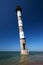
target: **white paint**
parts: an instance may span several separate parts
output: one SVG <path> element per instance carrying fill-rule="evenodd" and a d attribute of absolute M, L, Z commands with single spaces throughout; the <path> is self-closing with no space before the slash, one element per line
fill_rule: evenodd
<path fill-rule="evenodd" d="M 23 38 L 24 38 L 24 32 L 22 30 L 20 33 L 20 39 Z"/>
<path fill-rule="evenodd" d="M 22 20 L 18 20 L 18 26 L 23 26 Z"/>
<path fill-rule="evenodd" d="M 21 11 L 17 11 L 17 16 L 21 16 Z"/>

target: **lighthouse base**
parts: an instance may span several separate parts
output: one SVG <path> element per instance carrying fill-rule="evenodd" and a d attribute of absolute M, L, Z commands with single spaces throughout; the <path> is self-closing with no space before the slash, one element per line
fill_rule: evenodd
<path fill-rule="evenodd" d="M 28 54 L 27 50 L 21 50 L 21 55 L 28 55 Z"/>

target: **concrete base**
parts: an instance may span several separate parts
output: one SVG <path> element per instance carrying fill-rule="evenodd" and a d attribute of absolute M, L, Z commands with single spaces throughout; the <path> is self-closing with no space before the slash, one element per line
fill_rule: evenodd
<path fill-rule="evenodd" d="M 27 50 L 21 50 L 21 55 L 28 55 L 28 54 Z"/>

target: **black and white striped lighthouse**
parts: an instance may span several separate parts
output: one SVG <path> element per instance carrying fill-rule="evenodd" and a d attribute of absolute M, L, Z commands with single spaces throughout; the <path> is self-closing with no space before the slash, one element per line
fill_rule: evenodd
<path fill-rule="evenodd" d="M 20 6 L 17 6 L 16 9 L 17 16 L 18 20 L 18 24 L 19 30 L 20 42 L 21 54 L 26 55 L 28 55 L 28 53 L 26 49 L 26 39 L 24 35 L 23 25 L 22 20 L 22 14 L 21 16 L 22 10 Z"/>

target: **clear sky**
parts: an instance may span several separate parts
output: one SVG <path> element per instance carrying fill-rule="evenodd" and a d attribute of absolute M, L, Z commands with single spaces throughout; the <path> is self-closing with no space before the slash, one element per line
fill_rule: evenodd
<path fill-rule="evenodd" d="M 19 35 L 18 28 L 18 23 L 16 13 L 16 6 L 19 5 L 22 7 L 22 18 L 24 26 L 24 32 L 25 30 L 24 34 L 25 32 L 26 42 L 26 46 L 28 50 L 33 51 L 43 51 L 43 0 L 0 0 L 0 51 L 20 51 Z"/>

